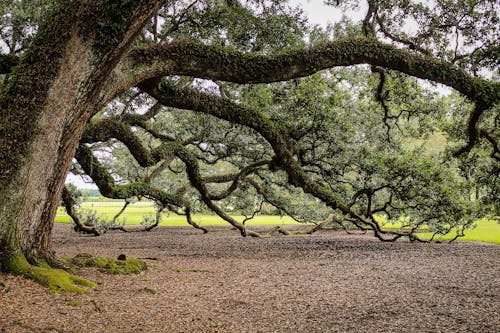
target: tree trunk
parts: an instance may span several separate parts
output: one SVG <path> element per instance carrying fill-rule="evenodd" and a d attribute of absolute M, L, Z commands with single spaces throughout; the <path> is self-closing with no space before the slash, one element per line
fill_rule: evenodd
<path fill-rule="evenodd" d="M 21 59 L 19 66 L 9 79 L 0 98 L 0 270 L 19 271 L 19 265 L 26 267 L 26 260 L 33 265 L 42 261 L 52 264 L 56 263 L 55 256 L 50 246 L 53 224 L 65 178 L 70 166 L 85 125 L 92 115 L 102 106 L 103 86 L 110 73 L 146 21 L 156 9 L 156 1 L 142 1 L 128 2 L 121 15 L 108 15 L 105 9 L 118 7 L 115 0 L 103 1 L 85 1 L 63 0 L 55 6 L 54 13 L 46 23 L 41 25 L 35 39 Z M 95 29 L 96 13 L 100 13 L 106 35 Z M 120 30 L 106 31 L 106 27 L 114 23 L 112 19 L 120 20 Z"/>

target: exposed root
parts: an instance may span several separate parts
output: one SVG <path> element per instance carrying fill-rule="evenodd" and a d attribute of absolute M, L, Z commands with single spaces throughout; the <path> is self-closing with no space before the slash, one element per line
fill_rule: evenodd
<path fill-rule="evenodd" d="M 54 293 L 73 293 L 82 294 L 89 293 L 91 288 L 98 288 L 97 284 L 84 278 L 73 275 L 63 270 L 50 267 L 47 263 L 43 263 L 39 266 L 34 266 L 29 263 L 23 255 L 17 255 L 10 260 L 8 264 L 9 271 L 29 278 L 47 288 Z"/>

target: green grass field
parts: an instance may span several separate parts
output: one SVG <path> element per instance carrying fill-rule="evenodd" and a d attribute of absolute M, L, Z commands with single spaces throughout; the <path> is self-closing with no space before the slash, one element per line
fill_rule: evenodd
<path fill-rule="evenodd" d="M 124 218 L 125 224 L 140 224 L 144 215 L 149 215 L 154 216 L 154 207 L 152 203 L 148 202 L 140 202 L 129 205 L 125 211 L 118 220 L 120 223 Z M 102 217 L 109 221 L 118 213 L 123 206 L 123 202 L 110 201 L 112 202 L 85 202 L 81 204 L 81 209 L 95 210 L 98 216 Z M 259 215 L 245 224 L 252 226 L 283 225 L 300 224 L 289 217 L 284 217 L 265 215 Z M 228 225 L 228 223 L 215 215 L 207 215 L 197 214 L 193 216 L 196 223 L 205 226 Z M 188 226 L 185 217 L 177 215 L 173 213 L 165 213 L 163 216 L 161 226 Z M 55 221 L 65 223 L 71 222 L 70 218 L 66 213 L 64 208 L 59 207 Z M 242 216 L 232 216 L 241 222 L 245 217 Z"/>
<path fill-rule="evenodd" d="M 482 219 L 476 222 L 476 226 L 471 229 L 466 231 L 464 237 L 459 238 L 460 240 L 485 242 L 489 243 L 500 244 L 500 224 L 494 221 L 485 219 Z M 454 237 L 455 235 L 453 232 L 449 234 L 442 238 L 444 240 L 448 240 Z M 420 236 L 427 237 L 431 237 L 431 233 L 424 233 Z"/>
<path fill-rule="evenodd" d="M 464 236 L 459 240 L 472 241 L 476 241 L 500 244 L 500 225 L 494 221 L 483 219 L 476 222 L 476 227 L 466 231 Z M 140 224 L 144 215 L 154 215 L 154 208 L 152 202 L 138 202 L 128 206 L 126 210 L 121 216 L 118 221 L 124 220 L 126 224 Z M 95 210 L 98 215 L 110 221 L 113 217 L 123 206 L 123 202 L 111 201 L 106 202 L 85 202 L 81 204 L 81 209 Z M 265 215 L 260 215 L 245 224 L 251 226 L 293 225 L 300 224 L 289 217 L 284 217 Z M 217 216 L 213 215 L 203 215 L 199 214 L 194 216 L 194 220 L 200 225 L 207 226 L 227 225 L 229 224 Z M 163 216 L 161 226 L 188 226 L 185 217 L 170 213 Z M 59 207 L 55 222 L 69 223 L 71 219 L 65 212 L 64 208 Z M 443 238 L 443 240 L 449 239 L 453 237 L 453 232 Z M 234 216 L 237 220 L 242 221 L 244 216 Z M 422 233 L 420 237 L 430 237 L 430 234 Z"/>

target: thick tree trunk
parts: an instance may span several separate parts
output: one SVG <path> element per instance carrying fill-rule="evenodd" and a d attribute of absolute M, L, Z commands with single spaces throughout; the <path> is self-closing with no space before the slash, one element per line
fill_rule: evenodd
<path fill-rule="evenodd" d="M 55 14 L 40 29 L 0 97 L 0 270 L 18 271 L 19 262 L 36 264 L 42 261 L 55 264 L 55 256 L 50 246 L 53 223 L 64 182 L 86 122 L 102 105 L 102 88 L 109 74 L 156 7 L 156 1 L 137 1 L 125 8 L 119 18 L 122 30 L 110 35 L 95 31 L 95 11 L 103 14 L 102 20 L 115 19 L 117 15 L 109 15 L 104 10 L 108 8 L 115 8 L 114 0 L 89 2 L 83 1 L 63 0 L 55 8 Z M 66 6 L 72 6 L 71 10 L 67 10 Z"/>
<path fill-rule="evenodd" d="M 73 33 L 61 47 L 60 59 L 49 59 L 49 62 L 60 64 L 56 70 L 43 77 L 31 77 L 30 73 L 22 72 L 23 67 L 18 74 L 25 80 L 43 80 L 46 84 L 34 83 L 35 87 L 40 88 L 30 92 L 14 87 L 12 93 L 23 93 L 25 100 L 35 100 L 29 105 L 19 105 L 20 97 L 14 99 L 12 104 L 4 106 L 8 113 L 31 112 L 29 123 L 12 119 L 10 123 L 4 125 L 12 131 L 16 130 L 25 141 L 22 145 L 22 151 L 18 151 L 15 142 L 11 142 L 11 165 L 5 169 L 10 172 L 9 178 L 3 179 L 2 197 L 0 204 L 1 218 L 0 231 L 7 248 L 20 249 L 31 263 L 36 263 L 39 259 L 52 261 L 53 255 L 50 246 L 52 225 L 64 181 L 85 123 L 95 106 L 91 101 L 96 99 L 85 96 L 86 92 L 81 89 L 84 80 L 88 78 L 85 73 L 91 69 L 90 61 L 91 57 L 88 46 Z"/>

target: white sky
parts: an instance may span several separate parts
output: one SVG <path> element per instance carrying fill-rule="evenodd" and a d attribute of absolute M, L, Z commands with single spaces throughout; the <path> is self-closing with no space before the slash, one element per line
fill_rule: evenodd
<path fill-rule="evenodd" d="M 320 25 L 324 27 L 329 23 L 334 23 L 338 21 L 342 18 L 342 11 L 338 8 L 331 6 L 325 5 L 323 0 L 290 0 L 289 3 L 303 8 L 305 15 L 309 17 L 309 22 Z M 354 20 L 362 20 L 367 12 L 363 9 L 367 6 L 360 5 L 361 10 L 357 11 L 349 11 L 345 13 Z"/>
<path fill-rule="evenodd" d="M 93 183 L 87 182 L 82 179 L 82 177 L 73 175 L 74 174 L 68 173 L 67 177 L 66 178 L 66 183 L 70 183 L 81 189 L 97 189 L 97 186 Z"/>

